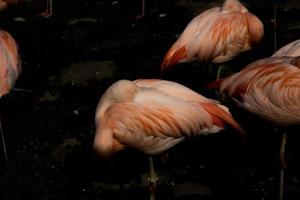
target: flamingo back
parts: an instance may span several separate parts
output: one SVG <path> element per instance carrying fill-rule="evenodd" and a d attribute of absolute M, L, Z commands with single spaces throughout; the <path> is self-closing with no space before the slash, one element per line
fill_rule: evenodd
<path fill-rule="evenodd" d="M 300 62 L 300 57 L 293 58 L 287 57 L 283 57 L 281 58 L 270 58 L 262 59 L 251 64 L 241 71 L 225 79 L 221 84 L 220 91 L 226 93 L 230 96 L 233 97 L 238 104 L 248 110 L 274 123 L 287 125 L 292 124 L 300 124 L 300 103 L 299 99 L 300 93 L 300 72 L 299 67 L 294 64 Z"/>
<path fill-rule="evenodd" d="M 230 124 L 235 128 L 242 132 L 242 130 L 232 117 L 225 106 L 221 106 L 217 103 L 208 99 L 204 100 L 206 98 L 198 94 L 199 98 L 189 89 L 183 92 L 187 88 L 174 82 L 151 79 L 152 80 L 137 80 L 132 82 L 133 86 L 138 88 L 131 101 L 121 102 L 122 101 L 114 102 L 109 94 L 104 94 L 104 99 L 101 97 L 100 104 L 101 106 L 97 108 L 96 119 L 96 123 L 97 127 L 95 139 L 95 146 L 98 152 L 108 155 L 108 150 L 105 149 L 101 150 L 105 145 L 112 153 L 127 147 L 131 147 L 149 154 L 156 154 L 166 150 L 185 139 L 185 137 L 192 137 L 201 134 L 208 134 L 217 132 L 225 128 L 226 124 Z M 171 90 L 170 94 L 164 90 L 172 88 L 180 88 L 177 90 Z M 192 96 L 188 97 L 191 92 Z M 101 109 L 102 105 L 105 109 Z M 108 91 L 113 91 L 109 88 Z M 123 99 L 118 97 L 117 99 Z M 165 85 L 165 87 L 160 86 Z"/>
<path fill-rule="evenodd" d="M 290 43 L 289 43 L 278 50 L 271 56 L 273 57 L 281 57 L 285 56 L 294 57 L 300 56 L 300 39 L 294 41 Z"/>
<path fill-rule="evenodd" d="M 16 42 L 12 36 L 7 32 L 3 31 L 0 31 L 0 79 L 0 97 L 5 94 L 7 94 L 14 85 L 21 72 L 20 61 L 18 52 L 18 48 Z"/>
<path fill-rule="evenodd" d="M 262 39 L 264 32 L 263 24 L 256 16 L 248 12 L 248 11 L 242 4 L 235 0 L 233 1 L 226 1 L 223 6 L 223 8 L 219 7 L 212 8 L 202 13 L 193 19 L 187 26 L 179 38 L 168 51 L 163 60 L 161 68 L 163 70 L 180 62 L 187 62 L 196 59 L 202 61 L 211 61 L 215 63 L 221 63 L 230 60 L 238 54 L 242 52 L 250 49 Z"/>

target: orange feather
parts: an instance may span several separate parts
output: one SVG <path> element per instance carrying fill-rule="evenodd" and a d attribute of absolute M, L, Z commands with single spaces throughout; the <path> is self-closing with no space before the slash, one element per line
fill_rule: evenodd
<path fill-rule="evenodd" d="M 154 79 L 145 80 L 140 79 L 135 81 L 122 80 L 118 81 L 108 88 L 101 98 L 96 110 L 96 132 L 94 142 L 95 151 L 102 157 L 106 157 L 126 147 L 134 148 L 149 154 L 155 154 L 160 153 L 170 148 L 185 139 L 185 137 L 214 133 L 224 129 L 226 124 L 230 125 L 244 135 L 243 130 L 232 117 L 226 107 L 213 100 L 208 99 L 184 86 L 174 82 Z"/>
<path fill-rule="evenodd" d="M 221 63 L 230 60 L 241 52 L 249 50 L 262 39 L 264 32 L 264 28 L 262 22 L 257 17 L 252 14 L 237 0 L 225 0 L 225 1 L 222 7 L 215 7 L 208 10 L 195 17 L 187 26 L 176 42 L 172 46 L 164 57 L 160 70 L 164 70 L 180 62 L 188 62 L 195 59 L 202 61 L 211 61 L 215 63 Z"/>
<path fill-rule="evenodd" d="M 18 48 L 16 42 L 12 36 L 7 32 L 3 31 L 0 31 L 0 84 L 0 97 L 3 95 L 7 94 L 13 86 L 14 86 L 15 82 L 19 76 L 21 71 L 19 54 L 18 53 Z"/>
<path fill-rule="evenodd" d="M 300 56 L 296 57 L 274 57 L 262 59 L 254 62 L 245 67 L 244 69 L 239 72 L 234 74 L 229 77 L 224 79 L 220 86 L 220 91 L 227 94 L 231 97 L 233 97 L 238 104 L 249 111 L 261 116 L 262 117 L 277 124 L 282 124 L 286 125 L 293 124 L 300 124 L 300 103 L 299 99 L 300 91 L 300 69 L 294 64 L 300 62 Z"/>

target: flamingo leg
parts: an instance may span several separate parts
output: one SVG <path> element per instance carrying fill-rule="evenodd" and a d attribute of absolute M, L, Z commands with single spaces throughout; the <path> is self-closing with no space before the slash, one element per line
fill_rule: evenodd
<path fill-rule="evenodd" d="M 48 3 L 49 9 L 49 15 L 51 16 L 52 15 L 53 7 L 53 1 L 51 0 L 47 0 L 50 2 Z"/>
<path fill-rule="evenodd" d="M 284 179 L 284 171 L 286 167 L 285 156 L 285 148 L 287 140 L 287 134 L 285 133 L 283 133 L 283 136 L 281 141 L 280 152 L 280 159 L 281 167 L 280 171 L 279 188 L 279 200 L 283 200 L 283 191 L 284 183 L 283 185 Z"/>
<path fill-rule="evenodd" d="M 46 18 L 50 17 L 51 15 L 52 17 L 53 7 L 52 9 L 53 5 L 52 0 L 46 0 L 46 11 L 40 14 L 42 16 Z"/>
<path fill-rule="evenodd" d="M 143 17 L 145 14 L 145 0 L 142 0 L 142 12 L 141 16 Z"/>
<path fill-rule="evenodd" d="M 7 151 L 5 139 L 4 134 L 2 128 L 2 124 L 0 119 L 0 127 L 1 137 L 3 149 L 4 155 L 6 162 L 8 160 Z"/>
<path fill-rule="evenodd" d="M 149 183 L 150 199 L 151 200 L 155 200 L 155 193 L 156 187 L 156 183 L 158 180 L 157 174 L 155 172 L 154 168 L 153 157 L 151 156 L 149 156 L 149 168 L 150 172 Z"/>
<path fill-rule="evenodd" d="M 136 19 L 139 19 L 144 17 L 145 15 L 145 0 L 142 0 L 142 11 L 140 15 L 136 16 Z"/>
<path fill-rule="evenodd" d="M 281 166 L 280 170 L 279 185 L 279 200 L 283 200 L 284 181 L 284 171 L 286 167 L 285 158 L 285 149 L 287 137 L 287 135 L 288 134 L 284 133 L 283 134 L 280 147 L 280 152 L 279 157 Z M 274 10 L 273 19 L 273 24 L 274 36 L 273 34 L 274 40 L 274 52 L 276 52 L 277 48 L 277 3 L 278 2 L 274 1 L 274 5 L 273 10 Z"/>
<path fill-rule="evenodd" d="M 221 70 L 222 72 L 223 65 L 219 65 L 221 66 L 218 66 L 218 68 L 216 80 L 219 80 L 221 75 Z"/>
<path fill-rule="evenodd" d="M 216 79 L 217 80 L 219 80 L 221 75 L 221 72 L 224 66 L 225 65 L 219 65 L 218 68 Z M 222 94 L 221 92 L 219 101 L 224 101 L 226 96 L 223 92 Z"/>

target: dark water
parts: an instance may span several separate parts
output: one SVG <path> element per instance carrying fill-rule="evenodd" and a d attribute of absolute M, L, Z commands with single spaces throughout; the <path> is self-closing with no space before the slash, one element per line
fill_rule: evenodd
<path fill-rule="evenodd" d="M 206 83 L 213 80 L 216 74 L 216 66 L 194 62 L 177 66 L 171 71 L 161 74 L 159 68 L 163 55 L 186 25 L 191 20 L 201 1 L 192 1 L 192 5 L 179 5 L 174 1 L 148 1 L 146 16 L 140 19 L 134 19 L 140 12 L 141 1 L 122 1 L 115 5 L 110 1 L 92 0 L 54 1 L 54 16 L 47 19 L 37 16 L 44 9 L 38 1 L 11 8 L 0 14 L 0 26 L 14 36 L 19 46 L 22 60 L 22 74 L 15 87 L 30 90 L 30 92 L 21 92 L 15 91 L 1 99 L 1 109 L 2 123 L 7 145 L 8 161 L 1 154 L 0 175 L 0 199 L 78 199 L 82 200 L 99 199 L 148 199 L 147 184 L 148 161 L 145 155 L 133 150 L 126 150 L 104 161 L 96 158 L 91 147 L 94 134 L 94 115 L 95 107 L 104 90 L 112 83 L 119 79 L 158 78 L 172 80 L 183 84 L 211 98 L 218 98 L 215 93 L 202 86 Z M 216 199 L 271 200 L 277 198 L 279 171 L 278 153 L 282 131 L 288 131 L 287 162 L 285 189 L 286 200 L 300 199 L 299 146 L 298 127 L 283 130 L 255 116 L 237 108 L 229 99 L 223 103 L 228 105 L 237 121 L 247 130 L 248 136 L 246 143 L 242 143 L 236 133 L 231 128 L 215 135 L 193 138 L 178 145 L 168 151 L 168 162 L 162 161 L 160 157 L 154 157 L 160 179 L 157 190 L 157 199 Z M 272 54 L 274 30 L 272 25 L 273 9 L 272 1 L 263 3 L 259 1 L 245 1 L 248 8 L 262 20 L 265 26 L 265 36 L 263 42 L 253 50 L 242 54 L 226 64 L 225 75 L 237 71 L 252 61 Z M 279 46 L 299 38 L 300 9 L 289 9 L 284 12 L 285 5 L 280 5 L 278 12 L 277 34 Z M 70 77 L 61 76 L 62 72 L 77 64 L 83 68 L 86 63 L 96 62 L 103 65 L 103 61 L 113 62 L 115 69 L 112 74 L 109 69 L 103 70 L 102 76 L 96 77 L 83 70 L 75 71 L 81 79 L 73 84 L 69 82 Z M 15 17 L 21 17 L 27 21 L 16 21 Z M 75 21 L 82 18 L 89 18 L 85 21 Z M 167 14 L 164 18 L 159 14 Z"/>

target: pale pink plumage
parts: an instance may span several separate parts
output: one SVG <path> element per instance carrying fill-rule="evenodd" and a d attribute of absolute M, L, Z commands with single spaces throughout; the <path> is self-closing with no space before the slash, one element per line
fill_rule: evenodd
<path fill-rule="evenodd" d="M 20 62 L 18 51 L 18 48 L 16 43 L 12 36 L 7 32 L 3 31 L 0 31 L 0 97 L 8 93 L 13 86 L 14 86 L 15 82 L 19 76 L 21 71 Z"/>
<path fill-rule="evenodd" d="M 300 57 L 297 52 L 299 52 L 299 41 L 295 41 L 279 49 L 272 57 L 261 59 L 250 64 L 239 72 L 234 74 L 229 77 L 211 84 L 211 86 L 220 85 L 220 91 L 227 94 L 235 100 L 237 104 L 249 111 L 263 118 L 276 124 L 286 126 L 291 125 L 300 124 Z M 286 139 L 287 135 L 283 132 L 280 148 L 280 160 L 281 166 L 279 188 L 279 199 L 282 199 L 283 195 L 283 190 L 284 170 L 286 166 L 284 157 L 285 151 Z"/>
<path fill-rule="evenodd" d="M 273 57 L 281 57 L 285 56 L 294 57 L 300 56 L 300 39 L 294 41 L 289 43 L 278 50 L 271 56 Z"/>
<path fill-rule="evenodd" d="M 290 124 L 300 124 L 300 68 L 300 57 L 273 57 L 259 60 L 252 63 L 242 70 L 223 80 L 220 86 L 220 91 L 227 94 L 231 97 L 233 97 L 238 104 L 249 111 L 261 116 L 262 117 L 277 124 L 289 125 Z"/>
<path fill-rule="evenodd" d="M 163 70 L 180 62 L 187 62 L 195 59 L 203 61 L 211 61 L 215 63 L 221 63 L 230 60 L 239 53 L 250 49 L 262 39 L 264 32 L 263 24 L 256 16 L 252 14 L 237 0 L 226 0 L 222 7 L 214 7 L 202 13 L 193 19 L 187 26 L 179 38 L 168 51 L 163 60 L 161 68 Z"/>
<path fill-rule="evenodd" d="M 242 129 L 234 120 L 226 107 L 213 100 L 206 98 L 182 85 L 174 82 L 154 79 L 146 80 L 141 79 L 135 81 L 121 80 L 110 86 L 100 99 L 96 112 L 96 133 L 94 143 L 95 151 L 101 156 L 108 156 L 127 147 L 135 148 L 148 154 L 155 154 L 160 153 L 180 142 L 184 140 L 185 137 L 218 132 L 228 123 L 239 131 L 243 133 Z"/>

